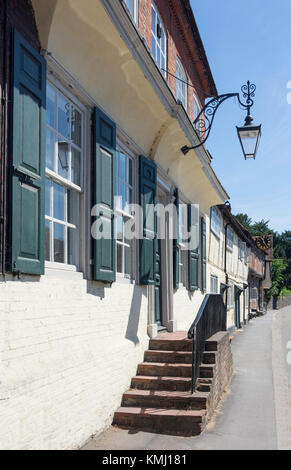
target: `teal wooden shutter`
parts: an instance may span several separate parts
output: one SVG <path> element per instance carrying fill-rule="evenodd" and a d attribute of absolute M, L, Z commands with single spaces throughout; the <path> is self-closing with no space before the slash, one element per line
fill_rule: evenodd
<path fill-rule="evenodd" d="M 201 290 L 204 291 L 206 290 L 206 223 L 204 218 L 201 218 Z"/>
<path fill-rule="evenodd" d="M 94 237 L 94 255 L 93 278 L 96 280 L 106 282 L 114 282 L 116 279 L 116 241 L 115 236 L 114 201 L 116 181 L 116 125 L 102 112 L 96 108 L 94 113 L 95 133 L 95 144 L 93 160 L 94 166 L 94 198 L 93 202 L 96 210 L 93 215 L 97 217 L 93 225 L 92 234 L 94 236 L 94 227 L 98 227 L 98 234 L 102 235 L 98 238 Z"/>
<path fill-rule="evenodd" d="M 155 257 L 156 249 L 155 251 L 156 228 L 157 230 L 156 214 L 154 210 L 154 206 L 156 202 L 157 168 L 155 163 L 141 155 L 140 158 L 140 165 L 139 169 L 140 181 L 140 203 L 143 214 L 142 227 L 142 231 L 140 243 L 140 284 L 145 285 L 151 285 L 155 284 Z"/>
<path fill-rule="evenodd" d="M 44 273 L 44 183 L 45 161 L 46 103 L 46 64 L 44 60 L 22 37 L 18 32 L 14 29 L 13 56 L 13 96 L 12 153 L 11 234 L 11 267 L 13 272 L 19 272 L 40 275 Z"/>
<path fill-rule="evenodd" d="M 189 203 L 188 208 L 188 230 L 190 234 L 190 245 L 188 253 L 188 285 L 189 291 L 194 291 L 198 289 L 198 272 L 199 254 L 199 250 L 197 236 L 197 222 L 195 215 L 195 210 Z"/>
<path fill-rule="evenodd" d="M 175 221 L 175 224 L 174 231 L 176 227 L 176 235 L 173 240 L 173 285 L 176 290 L 179 286 L 179 238 L 178 240 L 179 234 L 179 192 L 177 188 L 176 188 L 174 193 L 176 210 L 177 217 Z"/>

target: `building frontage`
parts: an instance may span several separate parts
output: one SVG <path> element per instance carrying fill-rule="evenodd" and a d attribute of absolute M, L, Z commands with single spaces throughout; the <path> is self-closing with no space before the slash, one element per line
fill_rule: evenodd
<path fill-rule="evenodd" d="M 229 197 L 211 167 L 211 158 L 203 146 L 183 156 L 181 149 L 184 145 L 196 145 L 200 140 L 192 125 L 207 96 L 215 96 L 217 92 L 196 23 L 188 0 L 165 1 L 75 0 L 0 0 L 1 122 L 1 155 L 0 234 L 1 278 L 0 287 L 1 355 L 0 416 L 5 425 L 0 430 L 0 448 L 77 448 L 92 434 L 100 432 L 109 425 L 151 338 L 162 328 L 168 331 L 187 330 L 193 321 L 206 293 L 212 290 L 207 264 L 207 252 L 211 244 L 210 207 L 223 204 Z M 164 237 L 158 240 L 156 234 L 157 217 L 145 219 L 129 209 L 132 202 L 143 208 L 152 203 L 188 207 L 175 218 L 170 212 L 166 217 Z M 129 239 L 124 235 L 127 222 L 141 226 L 142 239 Z M 175 225 L 179 235 L 185 226 L 191 234 L 189 250 L 185 250 L 183 236 L 173 237 Z M 245 266 L 243 262 L 240 285 L 243 289 Z M 99 227 L 108 237 L 96 237 Z M 196 206 L 195 215 L 189 208 Z"/>
<path fill-rule="evenodd" d="M 272 238 L 269 234 L 253 238 L 249 231 L 232 215 L 230 203 L 223 204 L 211 208 L 209 245 L 208 256 L 208 275 L 210 282 L 210 293 L 219 293 L 223 296 L 227 309 L 227 328 L 231 330 L 239 328 L 248 321 L 249 317 L 255 315 L 263 313 L 265 293 L 271 286 L 272 242 Z"/>
<path fill-rule="evenodd" d="M 271 278 L 272 253 L 273 251 L 273 241 L 271 235 L 261 236 L 253 237 L 254 242 L 249 261 L 249 289 L 250 295 L 249 306 L 251 314 L 262 314 L 266 307 L 265 297 L 266 299 L 266 290 L 270 289 L 272 285 Z"/>
<path fill-rule="evenodd" d="M 248 291 L 249 256 L 251 248 L 251 238 L 246 235 L 238 221 L 231 213 L 231 208 L 229 204 L 215 206 L 211 210 L 211 215 L 209 245 L 208 265 L 210 282 L 210 292 L 222 294 L 227 307 L 227 328 L 231 330 L 235 328 L 240 328 L 248 319 L 249 306 Z"/>

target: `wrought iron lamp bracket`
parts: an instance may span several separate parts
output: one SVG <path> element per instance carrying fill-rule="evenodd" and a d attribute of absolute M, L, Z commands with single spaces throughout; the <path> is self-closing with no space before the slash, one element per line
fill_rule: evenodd
<path fill-rule="evenodd" d="M 248 81 L 247 84 L 242 86 L 241 89 L 242 95 L 245 101 L 246 102 L 241 101 L 239 93 L 231 93 L 223 94 L 213 98 L 209 101 L 205 105 L 196 118 L 193 123 L 196 133 L 202 137 L 199 144 L 191 147 L 185 146 L 181 148 L 182 154 L 187 154 L 189 150 L 198 148 L 203 145 L 207 140 L 209 136 L 212 126 L 215 115 L 220 105 L 225 101 L 231 98 L 236 97 L 240 105 L 247 111 L 247 115 L 245 120 L 245 124 L 247 125 L 251 124 L 253 120 L 250 114 L 250 108 L 254 105 L 253 97 L 255 96 L 256 86 Z"/>

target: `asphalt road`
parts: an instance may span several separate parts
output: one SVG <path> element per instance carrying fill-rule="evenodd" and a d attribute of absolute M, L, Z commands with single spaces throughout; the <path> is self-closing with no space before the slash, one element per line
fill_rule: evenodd
<path fill-rule="evenodd" d="M 266 315 L 252 320 L 249 324 L 235 334 L 232 344 L 235 372 L 230 388 L 227 392 L 214 418 L 202 435 L 190 438 L 177 437 L 141 432 L 131 432 L 111 427 L 103 434 L 90 440 L 82 450 L 222 450 L 258 450 L 291 449 L 291 306 L 276 312 L 270 312 Z"/>

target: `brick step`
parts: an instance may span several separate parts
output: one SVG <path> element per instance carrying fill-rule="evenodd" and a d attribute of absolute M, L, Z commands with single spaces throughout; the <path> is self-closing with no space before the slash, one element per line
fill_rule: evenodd
<path fill-rule="evenodd" d="M 217 348 L 218 344 L 216 340 L 210 341 L 212 340 L 207 340 L 205 343 L 205 351 L 213 352 L 217 352 Z"/>
<path fill-rule="evenodd" d="M 206 416 L 206 410 L 180 410 L 132 407 L 120 407 L 114 415 L 113 424 L 126 429 L 140 429 L 143 431 L 155 432 L 174 435 L 189 436 L 200 434 L 204 427 Z"/>
<path fill-rule="evenodd" d="M 213 364 L 204 364 L 204 363 L 200 365 L 200 372 L 199 377 L 204 378 L 213 378 L 214 374 L 215 365 Z"/>
<path fill-rule="evenodd" d="M 185 339 L 181 340 L 177 340 L 155 339 L 151 339 L 149 343 L 149 349 L 152 350 L 156 350 L 177 351 L 186 351 L 191 352 L 192 350 L 192 340 Z"/>
<path fill-rule="evenodd" d="M 202 392 L 210 392 L 211 390 L 211 384 L 199 383 L 197 383 L 196 388 L 197 391 Z"/>
<path fill-rule="evenodd" d="M 140 375 L 132 378 L 131 387 L 135 389 L 146 390 L 159 390 L 182 391 L 189 391 L 191 387 L 191 378 L 187 377 L 175 377 L 153 376 L 144 376 Z"/>
<path fill-rule="evenodd" d="M 183 377 L 191 377 L 192 369 L 192 364 L 175 364 L 161 363 L 145 362 L 138 365 L 137 375 L 150 376 L 162 376 Z"/>
<path fill-rule="evenodd" d="M 216 363 L 216 359 L 217 353 L 213 351 L 205 351 L 203 354 L 203 363 L 206 364 L 214 364 Z"/>
<path fill-rule="evenodd" d="M 145 351 L 145 353 L 144 358 L 146 362 L 150 362 L 175 363 L 183 363 L 188 364 L 192 363 L 192 352 L 178 351 L 153 350 L 147 350 L 149 351 Z"/>
<path fill-rule="evenodd" d="M 207 409 L 209 393 L 195 392 L 192 396 L 188 390 L 188 392 L 141 390 L 130 390 L 124 394 L 123 397 L 122 406 L 151 408 L 187 409 L 203 410 Z"/>

